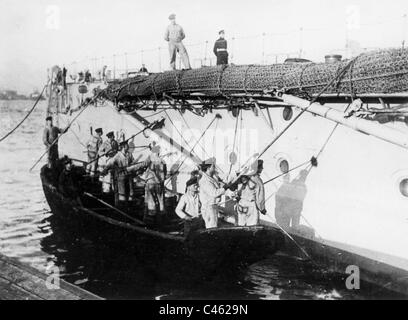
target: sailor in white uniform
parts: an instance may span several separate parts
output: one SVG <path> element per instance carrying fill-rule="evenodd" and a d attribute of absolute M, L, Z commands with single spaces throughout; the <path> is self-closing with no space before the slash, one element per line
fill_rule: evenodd
<path fill-rule="evenodd" d="M 258 160 L 253 166 L 252 170 L 241 177 L 242 186 L 238 191 L 238 195 L 239 201 L 237 205 L 238 226 L 255 226 L 259 224 L 260 213 L 264 215 L 267 213 L 265 207 L 265 194 L 264 185 L 260 175 L 263 170 L 263 160 Z"/>
<path fill-rule="evenodd" d="M 201 166 L 201 170 L 203 174 L 199 182 L 200 192 L 200 200 L 202 205 L 201 210 L 202 216 L 205 222 L 206 228 L 216 228 L 218 225 L 218 212 L 219 214 L 218 204 L 220 203 L 221 197 L 229 187 L 228 185 L 222 185 L 217 176 L 216 177 L 215 159 L 209 159 L 204 162 Z"/>
<path fill-rule="evenodd" d="M 204 228 L 204 222 L 201 216 L 201 203 L 199 197 L 199 190 L 198 179 L 197 177 L 193 177 L 186 182 L 186 194 L 182 195 L 179 201 L 175 211 L 178 216 L 182 219 L 184 219 L 184 234 L 186 235 L 192 231 Z"/>

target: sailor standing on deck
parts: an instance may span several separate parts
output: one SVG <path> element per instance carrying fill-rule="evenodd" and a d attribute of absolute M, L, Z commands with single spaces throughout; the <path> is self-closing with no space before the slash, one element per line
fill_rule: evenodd
<path fill-rule="evenodd" d="M 184 225 L 184 234 L 186 235 L 193 230 L 200 229 L 204 227 L 204 222 L 201 216 L 201 203 L 199 198 L 199 194 L 198 177 L 193 177 L 186 182 L 186 194 L 182 195 L 179 201 L 175 211 L 180 218 L 185 220 Z"/>
<path fill-rule="evenodd" d="M 57 127 L 53 126 L 53 120 L 51 116 L 46 117 L 46 125 L 43 134 L 43 142 L 46 147 L 47 147 L 48 151 L 48 168 L 51 169 L 55 168 L 56 164 L 57 159 L 58 161 L 59 155 L 58 148 L 58 144 L 57 140 L 59 135 L 66 132 L 68 129 L 68 127 L 63 130 Z"/>
<path fill-rule="evenodd" d="M 225 37 L 225 33 L 222 29 L 219 33 L 220 38 L 215 42 L 213 51 L 217 58 L 217 65 L 221 65 L 228 64 L 228 59 L 227 42 L 224 37 Z"/>
<path fill-rule="evenodd" d="M 95 133 L 88 142 L 87 145 L 88 161 L 87 170 L 87 174 L 89 174 L 94 177 L 98 166 L 99 149 L 101 148 L 103 142 L 102 139 L 103 132 L 102 128 L 96 128 Z"/>
<path fill-rule="evenodd" d="M 114 133 L 112 132 L 108 132 L 110 133 L 107 133 L 108 140 L 104 141 L 99 151 L 99 160 L 101 160 L 101 162 L 100 166 L 102 170 L 103 171 L 106 166 L 108 162 L 117 152 L 119 148 L 119 146 L 117 142 L 114 137 Z M 103 192 L 108 193 L 112 190 L 113 178 L 109 171 L 106 175 L 101 177 L 102 183 Z"/>
<path fill-rule="evenodd" d="M 63 160 L 64 168 L 60 174 L 58 180 L 58 188 L 62 195 L 67 198 L 75 201 L 81 206 L 83 206 L 82 202 L 80 198 L 80 188 L 78 184 L 77 185 L 78 178 L 75 174 L 72 169 L 72 160 L 65 156 Z"/>
<path fill-rule="evenodd" d="M 218 204 L 221 200 L 221 196 L 225 194 L 225 192 L 229 187 L 229 185 L 224 185 L 222 188 L 221 183 L 216 175 L 215 160 L 214 158 L 205 161 L 201 166 L 201 170 L 203 174 L 199 182 L 200 192 L 200 198 L 202 205 L 202 216 L 205 222 L 206 228 L 214 228 L 218 226 Z"/>
<path fill-rule="evenodd" d="M 148 158 L 149 164 L 145 174 L 146 181 L 145 190 L 145 211 L 144 222 L 150 225 L 159 224 L 159 225 L 163 223 L 165 216 L 164 200 L 165 194 L 165 190 L 164 183 L 166 178 L 167 172 L 166 164 L 160 156 L 160 147 L 154 143 L 150 146 L 151 150 L 151 153 Z"/>
<path fill-rule="evenodd" d="M 185 38 L 185 34 L 183 29 L 180 25 L 176 24 L 176 15 L 172 13 L 169 17 L 171 24 L 167 27 L 164 38 L 169 44 L 170 65 L 173 70 L 176 70 L 176 53 L 178 52 L 181 56 L 182 61 L 185 69 L 191 69 L 188 54 L 185 47 L 181 41 Z"/>
<path fill-rule="evenodd" d="M 119 145 L 117 141 L 115 139 L 114 132 L 110 132 L 106 135 L 109 140 L 107 142 L 106 149 L 104 150 L 107 157 L 111 158 L 115 156 L 119 149 Z"/>
<path fill-rule="evenodd" d="M 260 213 L 266 215 L 265 202 L 265 196 L 264 185 L 260 175 L 263 170 L 263 160 L 257 160 L 252 167 L 251 171 L 241 177 L 242 185 L 238 192 L 239 201 L 237 205 L 238 225 L 241 226 L 254 226 L 259 224 L 259 219 Z"/>
<path fill-rule="evenodd" d="M 127 189 L 128 199 L 130 201 L 132 201 L 134 196 L 134 185 L 133 180 L 134 174 L 128 171 L 126 175 L 125 184 Z M 133 164 L 134 164 L 135 160 L 133 156 L 133 153 L 130 151 L 128 142 L 125 141 L 120 144 L 123 146 L 123 150 L 126 160 L 127 164 L 128 162 L 127 168 Z"/>
<path fill-rule="evenodd" d="M 133 159 L 128 156 L 128 145 L 126 141 L 120 143 L 120 151 L 116 153 L 113 157 L 109 159 L 105 168 L 101 174 L 104 175 L 110 170 L 113 169 L 114 178 L 115 184 L 115 203 L 119 206 L 125 206 L 129 196 L 131 192 L 133 197 L 133 190 L 130 190 L 127 192 L 126 188 L 129 187 L 128 179 L 128 175 L 127 168 L 131 165 L 130 160 Z"/>

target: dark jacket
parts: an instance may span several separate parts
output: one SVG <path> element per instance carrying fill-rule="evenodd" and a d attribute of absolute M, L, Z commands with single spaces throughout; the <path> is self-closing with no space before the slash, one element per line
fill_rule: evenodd
<path fill-rule="evenodd" d="M 69 170 L 64 169 L 61 173 L 59 177 L 58 186 L 59 191 L 66 197 L 69 198 L 74 199 L 79 196 L 79 191 L 75 182 L 75 177 L 74 172 L 73 170 L 67 171 Z"/>
<path fill-rule="evenodd" d="M 227 49 L 227 41 L 224 39 L 220 38 L 215 42 L 213 51 L 216 56 L 217 56 L 218 52 L 218 49 Z"/>

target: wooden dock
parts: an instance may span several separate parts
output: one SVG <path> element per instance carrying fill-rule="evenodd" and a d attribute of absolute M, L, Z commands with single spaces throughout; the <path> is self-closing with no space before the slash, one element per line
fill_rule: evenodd
<path fill-rule="evenodd" d="M 45 274 L 34 268 L 7 257 L 0 254 L 0 300 L 101 300 L 103 299 L 61 279 L 59 281 L 59 288 L 53 288 L 49 289 L 46 284 L 46 281 L 49 275 Z"/>

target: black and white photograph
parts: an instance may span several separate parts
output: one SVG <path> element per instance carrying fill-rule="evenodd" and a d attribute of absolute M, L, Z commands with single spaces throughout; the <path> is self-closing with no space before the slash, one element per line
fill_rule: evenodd
<path fill-rule="evenodd" d="M 152 300 L 151 311 L 158 319 L 250 316 L 254 311 L 250 301 L 285 300 L 408 300 L 408 1 L 404 0 L 222 0 L 151 0 L 0 0 L 0 300 Z"/>

